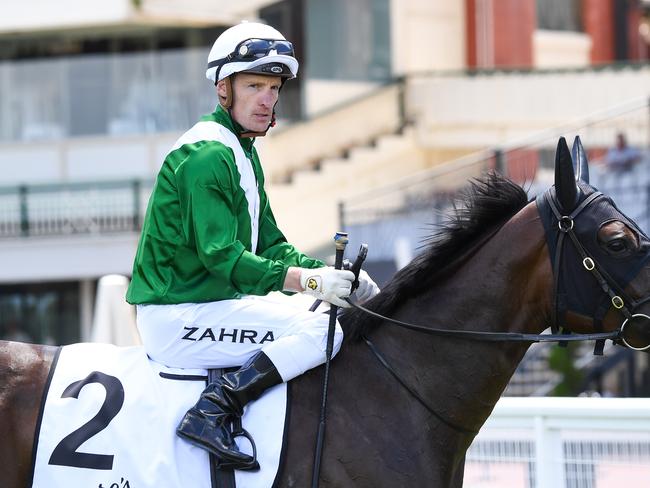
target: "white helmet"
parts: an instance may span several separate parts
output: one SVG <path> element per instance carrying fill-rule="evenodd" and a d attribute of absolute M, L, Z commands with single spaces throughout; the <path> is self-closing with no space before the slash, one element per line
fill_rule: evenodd
<path fill-rule="evenodd" d="M 216 40 L 208 56 L 208 67 L 206 73 L 206 77 L 215 83 L 235 73 L 244 71 L 270 75 L 280 76 L 284 78 L 293 78 L 297 75 L 299 64 L 295 57 L 292 44 L 278 31 L 272 27 L 264 24 L 243 22 L 224 31 Z"/>

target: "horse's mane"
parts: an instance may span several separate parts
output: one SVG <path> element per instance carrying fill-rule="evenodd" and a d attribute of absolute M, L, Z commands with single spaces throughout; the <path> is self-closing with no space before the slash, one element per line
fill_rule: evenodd
<path fill-rule="evenodd" d="M 457 201 L 443 223 L 434 225 L 434 232 L 423 240 L 423 251 L 405 267 L 398 271 L 392 279 L 382 290 L 380 294 L 363 305 L 380 314 L 390 316 L 403 301 L 416 296 L 423 290 L 438 282 L 448 273 L 455 269 L 467 251 L 477 244 L 481 237 L 502 225 L 529 202 L 526 193 L 521 187 L 510 180 L 494 172 L 490 172 L 484 178 L 471 180 L 468 187 L 461 191 Z M 355 340 L 379 323 L 380 319 L 375 318 L 357 309 L 351 308 L 340 318 L 347 340 Z"/>

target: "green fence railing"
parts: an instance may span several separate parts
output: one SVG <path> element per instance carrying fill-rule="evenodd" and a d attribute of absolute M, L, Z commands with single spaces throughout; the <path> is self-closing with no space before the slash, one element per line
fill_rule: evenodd
<path fill-rule="evenodd" d="M 140 228 L 153 182 L 148 180 L 132 180 L 128 181 L 116 181 L 38 185 L 24 185 L 0 188 L 0 238 L 8 238 L 84 234 L 101 234 L 123 232 L 137 232 Z"/>

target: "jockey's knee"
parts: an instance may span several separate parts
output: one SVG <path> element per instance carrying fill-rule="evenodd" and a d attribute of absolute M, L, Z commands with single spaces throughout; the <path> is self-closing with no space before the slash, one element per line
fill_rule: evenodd
<path fill-rule="evenodd" d="M 307 339 L 320 349 L 322 353 L 326 353 L 327 340 L 329 329 L 329 315 L 322 314 L 315 321 L 303 330 L 306 334 Z M 337 319 L 335 329 L 333 347 L 333 356 L 339 352 L 343 339 L 343 331 Z"/>
<path fill-rule="evenodd" d="M 266 353 L 278 370 L 285 382 L 307 371 L 324 363 L 326 359 L 327 336 L 329 327 L 329 318 L 324 315 L 315 320 L 311 321 L 296 334 L 285 336 L 263 347 L 262 351 Z M 339 352 L 343 339 L 343 331 L 337 320 L 333 344 L 333 356 Z"/>

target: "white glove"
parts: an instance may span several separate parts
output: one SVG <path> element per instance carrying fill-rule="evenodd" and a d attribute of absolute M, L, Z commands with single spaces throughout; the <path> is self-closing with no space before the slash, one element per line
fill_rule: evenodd
<path fill-rule="evenodd" d="M 305 293 L 313 296 L 319 299 L 340 307 L 349 307 L 350 305 L 342 299 L 350 296 L 352 283 L 355 278 L 354 273 L 348 270 L 337 270 L 332 267 L 321 267 L 323 268 L 309 269 L 305 268 L 301 269 L 300 283 Z"/>
<path fill-rule="evenodd" d="M 358 279 L 359 283 L 358 287 L 355 291 L 354 295 L 359 303 L 362 303 L 373 297 L 378 294 L 380 290 L 378 286 L 372 279 L 365 270 L 361 269 L 359 275 Z"/>

